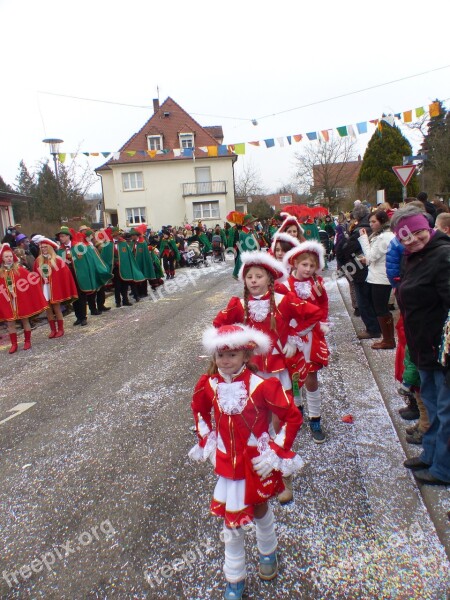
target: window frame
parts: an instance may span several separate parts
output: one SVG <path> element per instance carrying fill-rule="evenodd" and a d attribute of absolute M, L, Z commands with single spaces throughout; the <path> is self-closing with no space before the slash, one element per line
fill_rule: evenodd
<path fill-rule="evenodd" d="M 127 226 L 145 223 L 147 223 L 146 216 L 146 207 L 128 207 L 124 210 L 126 210 L 126 216 Z M 135 219 L 139 216 L 139 220 Z M 142 214 L 144 218 L 142 221 Z M 138 213 L 134 212 L 138 210 Z M 131 214 L 131 219 L 130 217 Z"/>
<path fill-rule="evenodd" d="M 190 132 L 180 132 L 178 135 L 180 147 L 181 149 L 185 149 L 194 148 L 195 146 L 195 140 L 194 133 Z M 186 144 L 184 143 L 187 142 Z M 190 146 L 189 144 L 190 141 Z"/>
<path fill-rule="evenodd" d="M 162 135 L 154 134 L 149 135 L 151 134 L 147 135 L 147 145 L 149 150 L 163 150 L 163 137 Z M 152 147 L 152 142 L 156 142 L 155 146 L 158 146 L 156 147 Z"/>
<path fill-rule="evenodd" d="M 123 192 L 130 192 L 135 191 L 144 190 L 144 182 L 143 171 L 130 171 L 128 172 L 126 171 L 121 173 L 122 181 L 122 188 Z M 136 185 L 135 186 L 127 185 L 127 180 L 131 184 L 131 176 L 134 176 L 135 181 Z M 138 176 L 140 176 L 140 181 L 138 181 Z M 140 182 L 140 187 L 138 185 Z"/>
<path fill-rule="evenodd" d="M 283 194 L 285 195 L 280 195 L 280 199 L 279 203 L 284 205 L 287 204 L 292 204 L 293 202 L 292 195 L 291 195 Z M 289 199 L 289 201 L 282 201 L 285 199 Z"/>
<path fill-rule="evenodd" d="M 193 218 L 197 220 L 212 219 L 220 219 L 220 205 L 219 200 L 212 200 L 214 201 L 200 202 L 192 202 L 193 212 Z M 205 214 L 204 208 L 209 207 L 209 215 Z M 195 211 L 200 207 L 200 213 Z M 215 212 L 214 209 L 218 209 Z"/>

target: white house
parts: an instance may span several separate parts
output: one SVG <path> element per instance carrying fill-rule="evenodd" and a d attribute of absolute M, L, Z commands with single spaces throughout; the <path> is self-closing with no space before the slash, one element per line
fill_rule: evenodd
<path fill-rule="evenodd" d="M 222 126 L 202 127 L 169 97 L 160 107 L 158 100 L 153 100 L 155 114 L 107 162 L 96 170 L 102 181 L 105 210 L 105 224 L 117 225 L 123 228 L 144 222 L 155 231 L 165 225 L 176 226 L 201 220 L 208 226 L 224 222 L 227 213 L 235 209 L 233 164 L 238 158 L 223 143 Z"/>

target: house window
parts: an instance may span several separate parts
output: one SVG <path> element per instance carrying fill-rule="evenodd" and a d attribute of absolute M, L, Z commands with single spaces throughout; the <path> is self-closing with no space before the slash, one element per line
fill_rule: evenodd
<path fill-rule="evenodd" d="M 217 200 L 212 202 L 197 202 L 193 203 L 193 215 L 194 219 L 220 218 L 219 203 Z"/>
<path fill-rule="evenodd" d="M 148 145 L 148 149 L 151 150 L 162 150 L 163 148 L 162 136 L 160 135 L 150 135 L 148 136 L 147 137 Z"/>
<path fill-rule="evenodd" d="M 126 208 L 127 221 L 128 225 L 130 225 L 142 223 L 146 223 L 146 212 L 145 207 L 141 207 L 137 208 Z"/>
<path fill-rule="evenodd" d="M 179 136 L 180 144 L 180 148 L 193 148 L 194 146 L 194 137 L 193 133 L 180 133 Z"/>
<path fill-rule="evenodd" d="M 128 172 L 126 173 L 122 173 L 122 182 L 124 191 L 141 190 L 143 189 L 143 172 Z"/>
<path fill-rule="evenodd" d="M 290 195 L 283 195 L 281 196 L 280 197 L 280 204 L 291 204 L 292 202 L 292 196 Z"/>

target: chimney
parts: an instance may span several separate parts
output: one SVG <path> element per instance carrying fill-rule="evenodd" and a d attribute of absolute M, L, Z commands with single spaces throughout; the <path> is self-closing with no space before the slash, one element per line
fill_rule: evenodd
<path fill-rule="evenodd" d="M 156 113 L 159 109 L 160 108 L 159 103 L 159 99 L 157 98 L 155 99 L 153 99 L 153 103 L 154 113 Z"/>

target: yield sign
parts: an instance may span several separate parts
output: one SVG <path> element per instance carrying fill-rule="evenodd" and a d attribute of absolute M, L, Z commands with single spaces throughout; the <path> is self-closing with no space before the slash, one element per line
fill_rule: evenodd
<path fill-rule="evenodd" d="M 402 166 L 393 166 L 392 168 L 394 172 L 400 181 L 403 186 L 406 186 L 412 177 L 416 169 L 416 165 L 406 165 Z"/>

